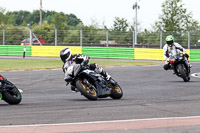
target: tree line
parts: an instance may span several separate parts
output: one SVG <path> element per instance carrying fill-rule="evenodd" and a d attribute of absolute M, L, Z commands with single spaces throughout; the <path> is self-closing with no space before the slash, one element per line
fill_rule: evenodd
<path fill-rule="evenodd" d="M 47 43 L 54 43 L 54 30 L 53 25 L 55 25 L 59 31 L 58 34 L 59 38 L 58 43 L 79 43 L 80 39 L 79 37 L 80 35 L 79 26 L 81 26 L 83 30 L 83 42 L 93 44 L 100 43 L 100 40 L 105 40 L 106 33 L 104 27 L 100 27 L 97 25 L 86 25 L 74 14 L 67 14 L 62 12 L 50 11 L 42 11 L 42 17 L 43 22 L 42 26 L 39 26 L 40 18 L 40 10 L 34 10 L 33 12 L 25 11 L 12 11 L 14 12 L 6 11 L 4 8 L 0 7 L 0 24 L 5 26 L 7 30 L 11 30 L 7 34 L 8 38 L 12 44 L 15 44 L 15 41 L 27 37 L 28 31 L 27 24 L 32 24 L 34 32 L 38 35 L 43 35 Z M 165 36 L 170 34 L 174 35 L 176 40 L 181 44 L 185 45 L 187 44 L 188 30 L 191 34 L 191 44 L 197 44 L 198 39 L 199 41 L 200 29 L 199 22 L 192 18 L 192 13 L 187 10 L 181 0 L 165 0 L 162 4 L 162 13 L 159 17 L 157 21 L 153 24 L 152 29 L 148 29 L 140 30 L 138 34 L 138 43 L 141 44 L 158 45 L 160 42 L 160 32 L 162 29 L 163 35 L 163 42 L 164 44 Z M 133 39 L 133 33 L 130 25 L 126 18 L 115 17 L 113 25 L 109 30 L 109 40 L 115 40 L 117 44 L 128 44 L 132 43 Z M 142 28 L 138 22 L 138 27 Z M 16 36 L 11 36 L 15 33 Z M 19 32 L 16 35 L 16 31 Z M 17 35 L 23 35 L 18 37 Z M 134 27 L 135 24 L 131 25 Z M 1 32 L 0 36 L 2 36 Z"/>

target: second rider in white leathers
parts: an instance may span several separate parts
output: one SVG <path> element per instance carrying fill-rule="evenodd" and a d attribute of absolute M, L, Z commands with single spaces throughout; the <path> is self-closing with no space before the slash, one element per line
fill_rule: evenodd
<path fill-rule="evenodd" d="M 188 62 L 189 55 L 187 54 L 185 49 L 178 43 L 176 42 L 174 42 L 174 37 L 171 35 L 170 35 L 166 37 L 166 43 L 163 48 L 163 57 L 165 58 L 165 62 L 164 69 L 167 70 L 171 69 L 171 66 L 169 62 L 169 58 L 173 56 L 175 56 L 179 53 L 178 52 L 182 51 L 186 58 L 186 63 L 190 68 L 191 66 Z"/>

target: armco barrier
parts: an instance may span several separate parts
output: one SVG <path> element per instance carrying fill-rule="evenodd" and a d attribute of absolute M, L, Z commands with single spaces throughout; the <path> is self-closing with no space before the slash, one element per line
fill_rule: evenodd
<path fill-rule="evenodd" d="M 24 46 L 14 45 L 1 45 L 0 48 L 0 55 L 3 56 L 23 56 L 24 50 Z M 26 46 L 26 56 L 31 56 L 31 46 Z"/>
<path fill-rule="evenodd" d="M 76 53 L 82 54 L 82 47 L 65 46 L 64 46 L 32 46 L 32 56 L 47 57 L 59 57 L 60 55 L 60 51 L 65 48 L 69 48 L 72 52 L 72 54 L 78 54 Z"/>
<path fill-rule="evenodd" d="M 86 55 L 92 58 L 111 58 L 115 59 L 113 58 L 120 59 L 134 59 L 134 49 L 132 48 L 121 48 L 105 47 L 107 48 L 103 47 L 83 47 L 82 50 L 82 54 L 85 55 Z"/>
<path fill-rule="evenodd" d="M 196 49 L 191 49 L 190 52 L 190 61 L 200 61 L 200 50 Z"/>

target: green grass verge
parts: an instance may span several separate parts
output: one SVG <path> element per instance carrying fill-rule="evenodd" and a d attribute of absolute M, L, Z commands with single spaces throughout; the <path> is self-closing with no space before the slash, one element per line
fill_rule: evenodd
<path fill-rule="evenodd" d="M 61 68 L 63 64 L 60 60 L 56 60 L 48 59 L 50 60 L 44 59 L 0 59 L 0 71 L 20 70 L 30 70 L 47 69 L 54 69 Z M 129 61 L 122 61 L 104 60 L 90 60 L 90 63 L 95 63 L 99 64 L 99 65 L 104 67 L 115 66 L 138 66 L 153 65 L 157 65 L 162 64 L 164 63 L 158 62 L 147 62 L 141 61 L 143 62 Z"/>
<path fill-rule="evenodd" d="M 44 69 L 48 69 L 61 68 L 62 66 L 62 62 L 59 60 L 49 60 L 43 59 L 45 60 L 41 59 L 0 59 L 0 69 L 1 71 L 18 70 L 33 70 Z"/>

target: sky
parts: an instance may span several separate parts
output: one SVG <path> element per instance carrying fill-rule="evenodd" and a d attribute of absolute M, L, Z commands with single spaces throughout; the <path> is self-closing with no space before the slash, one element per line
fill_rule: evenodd
<path fill-rule="evenodd" d="M 161 4 L 166 0 L 42 0 L 43 8 L 43 10 L 50 10 L 59 12 L 63 12 L 67 14 L 71 14 L 70 13 L 74 14 L 83 21 L 84 25 L 92 25 L 93 23 L 97 23 L 101 28 L 105 25 L 109 28 L 113 27 L 113 22 L 115 19 L 115 17 L 123 18 L 127 19 L 129 24 L 133 24 L 133 23 L 135 19 L 135 10 L 133 10 L 133 4 L 137 1 L 140 7 L 138 11 L 138 15 L 137 19 L 140 24 L 140 28 L 145 29 L 151 29 L 152 26 L 162 13 L 161 10 Z M 40 8 L 40 0 L 0 0 L 0 7 L 4 8 L 8 11 L 15 11 L 24 10 L 31 11 L 36 10 Z M 188 11 L 188 12 L 192 12 L 193 16 L 193 18 L 199 21 L 200 24 L 200 1 L 198 0 L 182 0 L 183 4 L 185 4 L 184 8 L 185 7 Z"/>

